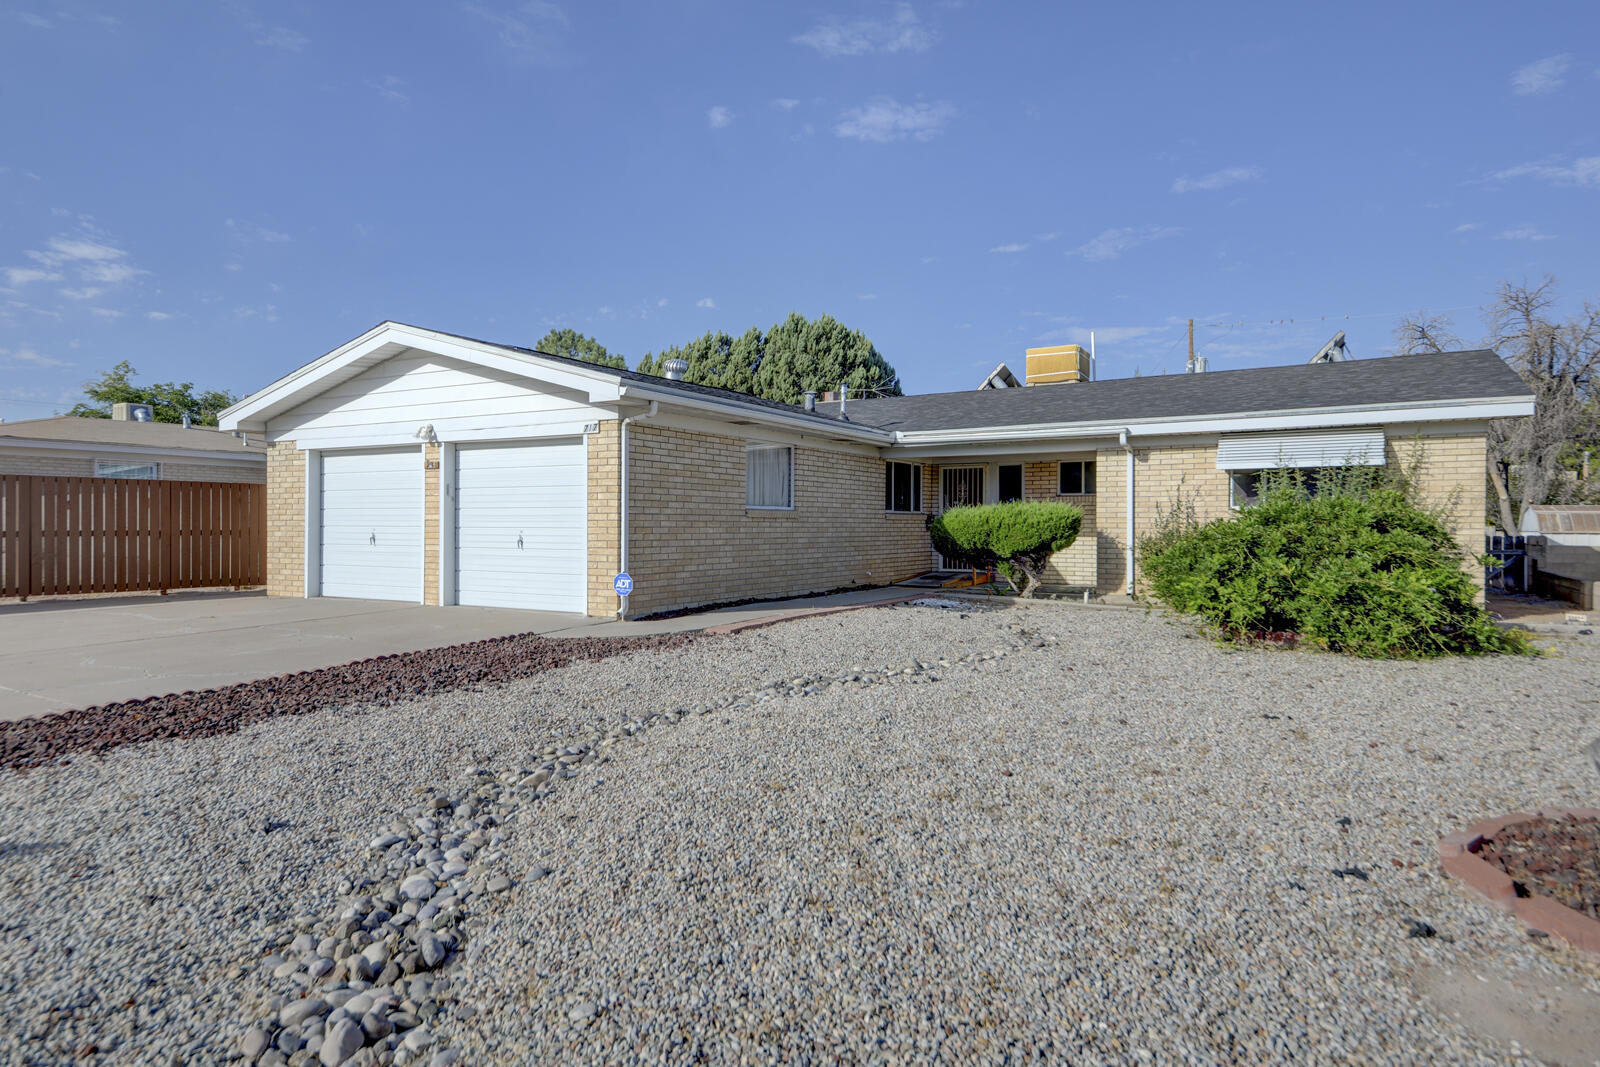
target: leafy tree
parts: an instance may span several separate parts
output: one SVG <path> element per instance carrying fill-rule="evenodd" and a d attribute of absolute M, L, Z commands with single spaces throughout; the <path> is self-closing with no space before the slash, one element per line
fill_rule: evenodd
<path fill-rule="evenodd" d="M 75 405 L 67 414 L 75 417 L 110 418 L 113 404 L 123 402 L 150 404 L 156 422 L 180 423 L 185 412 L 195 424 L 217 426 L 219 412 L 238 402 L 239 397 L 226 391 L 210 390 L 195 394 L 193 382 L 169 382 L 139 385 L 133 381 L 136 371 L 129 361 L 121 361 L 98 378 L 85 384 L 84 391 L 86 400 Z"/>
<path fill-rule="evenodd" d="M 998 504 L 951 508 L 929 522 L 930 536 L 935 548 L 952 547 L 950 555 L 976 566 L 998 565 L 1015 589 L 1018 572 L 1024 577 L 1019 596 L 1030 598 L 1035 594 L 1051 556 L 1073 544 L 1080 532 L 1083 514 L 1079 508 L 1054 501 L 1014 501 Z"/>
<path fill-rule="evenodd" d="M 852 395 L 902 395 L 897 374 L 862 331 L 852 331 L 827 314 L 812 321 L 797 313 L 793 313 L 764 333 L 754 326 L 736 339 L 723 332 L 710 333 L 683 346 L 673 346 L 656 355 L 647 354 L 637 368 L 645 373 L 663 374 L 665 361 L 675 358 L 687 361 L 686 381 L 730 389 L 785 403 L 799 403 L 805 391 L 824 392 L 848 385 Z"/>
<path fill-rule="evenodd" d="M 626 357 L 612 354 L 595 339 L 569 328 L 551 330 L 534 346 L 537 351 L 612 368 L 627 369 Z"/>
<path fill-rule="evenodd" d="M 1600 446 L 1600 305 L 1587 302 L 1577 315 L 1560 322 L 1550 314 L 1557 300 L 1556 281 L 1548 276 L 1539 285 L 1501 283 L 1485 313 L 1488 334 L 1483 346 L 1495 348 L 1522 378 L 1536 397 L 1536 411 L 1532 417 L 1493 421 L 1488 436 L 1489 476 L 1502 529 L 1515 532 L 1518 518 L 1532 504 L 1565 502 L 1600 496 L 1600 484 L 1585 484 L 1580 473 L 1582 451 Z M 1396 331 L 1400 354 L 1443 351 L 1461 346 L 1448 318 L 1420 313 L 1403 319 Z"/>

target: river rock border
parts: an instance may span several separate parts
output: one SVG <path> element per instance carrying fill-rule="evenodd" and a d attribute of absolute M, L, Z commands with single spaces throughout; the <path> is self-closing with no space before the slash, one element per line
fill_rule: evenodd
<path fill-rule="evenodd" d="M 1445 836 L 1438 844 L 1441 865 L 1446 873 L 1455 877 L 1498 907 L 1511 913 L 1530 927 L 1560 938 L 1580 951 L 1600 954 L 1600 923 L 1544 895 L 1518 896 L 1513 878 L 1481 857 L 1479 853 L 1487 840 L 1508 827 L 1538 818 L 1600 818 L 1600 808 L 1556 808 L 1513 813 L 1477 823 L 1467 829 Z"/>
<path fill-rule="evenodd" d="M 1054 646 L 1057 640 L 1012 622 L 1009 642 L 955 659 L 923 660 L 787 678 L 710 703 L 653 713 L 606 730 L 593 726 L 572 731 L 564 744 L 549 744 L 512 769 L 471 768 L 471 784 L 407 807 L 369 841 L 369 876 L 340 883 L 338 904 L 326 914 L 303 913 L 265 939 L 262 957 L 251 965 L 277 992 L 264 998 L 234 1046 L 244 1062 L 265 1067 L 381 1067 L 422 1063 L 442 1067 L 462 1062 L 461 1051 L 438 1041 L 432 1024 L 441 1017 L 466 1022 L 476 1011 L 456 1000 L 448 971 L 457 963 L 476 964 L 482 948 L 473 938 L 504 896 L 560 872 L 542 867 L 513 874 L 504 870 L 504 846 L 517 819 L 586 767 L 611 762 L 611 749 L 656 727 L 674 725 L 691 716 L 741 714 L 779 697 L 807 697 L 834 686 L 848 691 L 891 682 L 935 683 L 950 666 L 1001 660 L 1017 652 Z M 573 1025 L 586 1026 L 600 1011 L 593 1002 L 575 1001 L 564 1008 Z"/>

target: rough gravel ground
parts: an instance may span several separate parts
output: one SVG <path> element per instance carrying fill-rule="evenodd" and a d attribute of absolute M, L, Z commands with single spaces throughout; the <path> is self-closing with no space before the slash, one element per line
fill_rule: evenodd
<path fill-rule="evenodd" d="M 521 882 L 476 918 L 466 958 L 444 969 L 464 1007 L 432 1028 L 467 1063 L 709 1062 L 722 1063 L 1327 1060 L 1489 1062 L 1532 1057 L 1438 1008 L 1417 991 L 1427 977 L 1457 971 L 1520 984 L 1563 982 L 1600 1007 L 1600 966 L 1527 931 L 1438 874 L 1438 836 L 1504 810 L 1595 803 L 1598 781 L 1579 748 L 1600 730 L 1600 644 L 1560 638 L 1547 658 L 1380 664 L 1287 650 L 1223 650 L 1156 615 L 1041 604 L 964 612 L 908 605 L 805 620 L 690 646 L 568 667 L 496 690 L 267 721 L 236 735 L 133 746 L 97 759 L 0 777 L 0 1062 L 107 1062 L 221 1062 L 272 987 L 254 964 L 295 913 L 336 908 L 340 882 L 370 871 L 369 839 L 428 787 L 461 788 L 471 766 L 512 767 L 569 732 L 750 694 L 750 706 L 687 717 L 615 745 L 510 824 L 500 865 L 515 879 L 539 866 L 555 875 Z M 867 669 L 866 681 L 784 684 Z M 1413 919 L 1440 936 L 1407 937 Z"/>

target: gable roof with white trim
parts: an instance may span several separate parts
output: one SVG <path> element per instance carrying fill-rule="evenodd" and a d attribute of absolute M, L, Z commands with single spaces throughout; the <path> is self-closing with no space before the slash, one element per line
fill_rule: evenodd
<path fill-rule="evenodd" d="M 741 422 L 774 425 L 884 446 L 1104 434 L 1123 427 L 1146 433 L 1310 427 L 1453 419 L 1487 419 L 1532 414 L 1534 396 L 1498 354 L 1488 350 L 1391 357 L 1382 359 L 956 392 L 818 404 L 815 411 L 730 391 L 390 321 L 382 324 L 261 389 L 221 414 L 222 428 L 260 431 L 273 418 L 403 352 L 418 351 L 572 390 L 596 404 L 654 400 Z"/>

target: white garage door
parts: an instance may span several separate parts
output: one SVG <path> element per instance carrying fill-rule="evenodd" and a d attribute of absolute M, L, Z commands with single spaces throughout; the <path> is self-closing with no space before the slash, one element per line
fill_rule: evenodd
<path fill-rule="evenodd" d="M 321 593 L 325 596 L 410 601 L 421 600 L 423 464 L 419 449 L 324 453 L 322 461 L 321 522 Z"/>
<path fill-rule="evenodd" d="M 459 446 L 457 453 L 457 506 L 456 523 L 457 597 L 460 604 L 580 612 L 586 611 L 586 452 L 582 438 Z"/>

